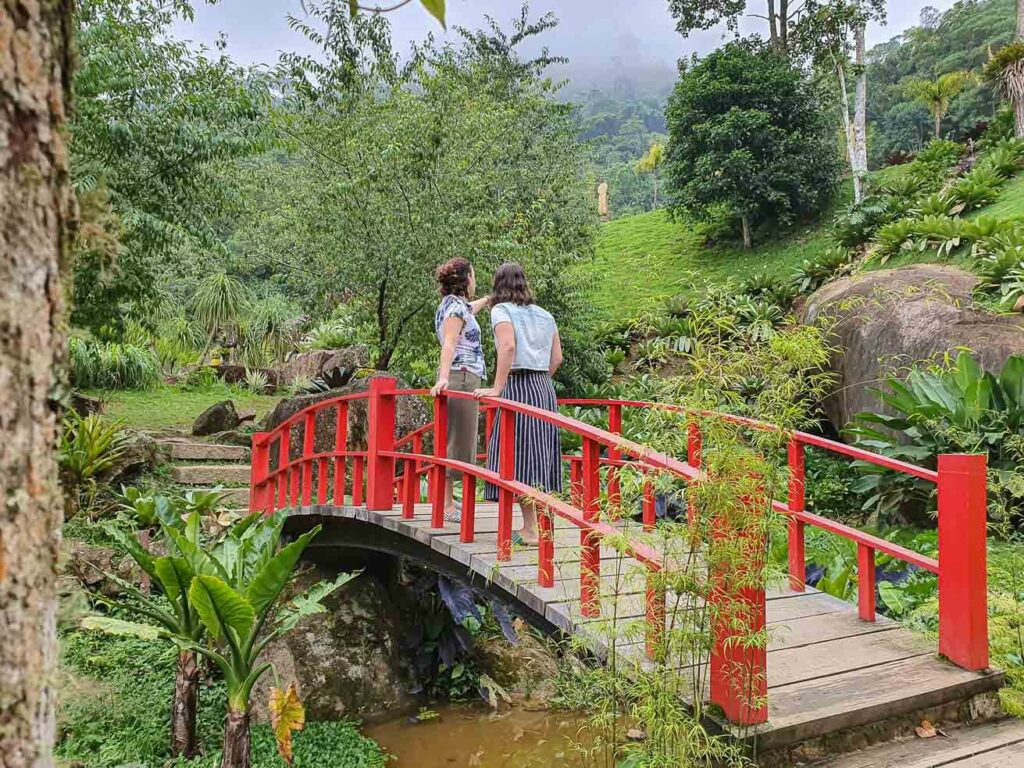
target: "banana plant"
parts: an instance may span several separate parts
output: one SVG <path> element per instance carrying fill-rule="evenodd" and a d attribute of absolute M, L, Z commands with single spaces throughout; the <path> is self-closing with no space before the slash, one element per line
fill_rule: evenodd
<path fill-rule="evenodd" d="M 171 719 L 171 752 L 174 757 L 192 758 L 197 751 L 196 724 L 199 678 L 196 654 L 192 647 L 202 641 L 205 629 L 190 599 L 189 588 L 196 574 L 196 558 L 186 556 L 186 549 L 198 548 L 201 534 L 200 517 L 195 512 L 183 523 L 161 504 L 162 513 L 157 520 L 168 543 L 168 555 L 155 557 L 140 544 L 133 535 L 118 527 L 110 526 L 108 531 L 160 591 L 160 595 L 147 594 L 128 581 L 110 573 L 104 574 L 107 579 L 116 584 L 131 599 L 126 605 L 133 614 L 152 623 L 144 624 L 103 616 L 85 617 L 82 627 L 116 634 L 127 634 L 147 639 L 173 638 L 179 641 Z M 212 567 L 207 563 L 201 563 L 208 570 Z"/>
<path fill-rule="evenodd" d="M 250 768 L 250 697 L 254 686 L 271 665 L 258 660 L 269 643 L 293 627 L 302 615 L 323 611 L 320 600 L 352 577 L 348 574 L 292 603 L 289 610 L 276 610 L 278 600 L 309 541 L 320 531 L 319 525 L 278 551 L 284 516 L 280 514 L 255 522 L 244 521 L 241 535 L 227 537 L 217 550 L 220 557 L 211 559 L 218 569 L 218 573 L 198 572 L 189 589 L 189 598 L 207 632 L 208 642 L 194 649 L 213 662 L 223 674 L 227 689 L 227 711 L 223 738 L 222 768 Z"/>

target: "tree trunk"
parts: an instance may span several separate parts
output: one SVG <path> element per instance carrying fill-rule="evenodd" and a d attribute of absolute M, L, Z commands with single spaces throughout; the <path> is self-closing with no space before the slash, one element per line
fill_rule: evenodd
<path fill-rule="evenodd" d="M 171 722 L 171 756 L 191 759 L 196 754 L 196 719 L 198 699 L 199 669 L 194 651 L 182 650 L 178 654 Z"/>
<path fill-rule="evenodd" d="M 250 716 L 248 711 L 234 711 L 229 709 L 225 724 L 221 768 L 250 768 Z"/>
<path fill-rule="evenodd" d="M 770 34 L 770 43 L 773 48 L 777 50 L 781 50 L 777 24 L 777 19 L 775 7 L 775 0 L 767 0 L 767 11 Z"/>
<path fill-rule="evenodd" d="M 936 139 L 941 138 L 941 129 L 942 117 L 936 113 L 935 118 L 935 130 L 934 135 Z"/>
<path fill-rule="evenodd" d="M 850 105 L 845 70 L 842 60 L 834 57 L 838 84 L 839 86 L 844 137 L 846 142 L 848 160 L 854 187 L 855 203 L 860 203 L 863 199 L 863 191 L 862 178 L 857 172 L 858 162 L 857 157 L 856 142 L 853 125 L 850 116 Z"/>
<path fill-rule="evenodd" d="M 752 237 L 748 217 L 744 214 L 741 218 L 742 234 L 743 248 L 748 251 L 752 246 Z"/>
<path fill-rule="evenodd" d="M 659 181 L 658 176 L 658 172 L 656 169 L 653 173 L 653 182 L 654 186 L 653 191 L 653 209 L 657 211 L 658 205 L 658 183 Z"/>
<path fill-rule="evenodd" d="M 55 731 L 56 593 L 62 512 L 55 451 L 60 410 L 54 396 L 64 390 L 61 378 L 64 355 L 62 274 L 75 215 L 68 175 L 67 149 L 63 133 L 70 93 L 72 0 L 6 0 L 0 8 L 0 393 L 0 582 L 0 763 L 7 768 L 44 768 L 51 766 Z"/>
<path fill-rule="evenodd" d="M 778 16 L 779 34 L 780 47 L 781 51 L 788 54 L 789 50 L 788 45 L 788 27 L 789 13 L 788 6 L 789 0 L 780 0 Z"/>
<path fill-rule="evenodd" d="M 857 76 L 855 88 L 855 96 L 853 128 L 855 166 L 853 172 L 858 184 L 862 189 L 868 172 L 867 137 L 867 73 L 865 43 L 866 25 L 859 25 L 855 31 L 855 57 L 854 62 L 857 68 Z"/>
<path fill-rule="evenodd" d="M 1017 5 L 1017 39 L 1024 39 L 1024 0 L 1018 0 Z"/>
<path fill-rule="evenodd" d="M 1024 139 L 1024 100 L 1020 100 L 1014 104 L 1016 134 L 1017 138 Z"/>

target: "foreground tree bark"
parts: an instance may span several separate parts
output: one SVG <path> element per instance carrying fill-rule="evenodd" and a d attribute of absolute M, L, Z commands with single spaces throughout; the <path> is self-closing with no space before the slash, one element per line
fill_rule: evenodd
<path fill-rule="evenodd" d="M 0 7 L 0 435 L 0 628 L 0 767 L 35 768 L 51 765 L 55 725 L 53 674 L 56 657 L 56 579 L 62 515 L 55 448 L 60 409 L 54 399 L 63 352 L 61 275 L 74 208 L 69 186 L 67 149 L 62 132 L 70 88 L 71 0 L 5 0 Z"/>

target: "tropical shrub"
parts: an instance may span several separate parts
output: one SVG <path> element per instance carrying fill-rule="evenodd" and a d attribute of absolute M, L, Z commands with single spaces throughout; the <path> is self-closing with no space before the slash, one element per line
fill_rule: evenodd
<path fill-rule="evenodd" d="M 354 343 L 356 339 L 356 335 L 349 321 L 345 319 L 336 318 L 323 321 L 309 329 L 305 334 L 302 340 L 302 348 L 307 349 L 322 349 L 327 350 L 336 349 L 348 346 Z"/>
<path fill-rule="evenodd" d="M 960 212 L 958 208 L 960 204 L 950 192 L 938 192 L 930 195 L 920 200 L 916 207 L 912 212 L 916 217 L 937 216 L 951 216 Z"/>
<path fill-rule="evenodd" d="M 917 166 L 926 166 L 942 172 L 947 169 L 960 158 L 964 150 L 963 145 L 955 141 L 943 139 L 933 139 L 918 153 L 914 161 Z"/>
<path fill-rule="evenodd" d="M 951 189 L 950 195 L 956 203 L 952 210 L 953 215 L 967 211 L 971 211 L 989 204 L 995 201 L 1006 179 L 1005 175 L 989 165 L 980 165 L 958 180 Z"/>
<path fill-rule="evenodd" d="M 892 457 L 934 469 L 939 453 L 982 452 L 989 456 L 990 512 L 996 517 L 1017 516 L 1024 497 L 1024 478 L 1015 474 L 1024 450 L 1024 356 L 1011 356 L 998 376 L 983 370 L 965 350 L 950 367 L 914 368 L 905 382 L 895 376 L 885 379 L 885 388 L 874 391 L 892 413 L 859 413 L 848 432 L 859 446 Z M 855 490 L 868 495 L 864 506 L 887 522 L 930 510 L 934 492 L 934 484 L 872 465 L 864 465 L 864 476 Z"/>
<path fill-rule="evenodd" d="M 894 198 L 908 200 L 915 199 L 920 182 L 907 174 L 900 178 L 916 191 L 906 195 L 883 188 L 884 194 L 867 196 L 860 204 L 853 203 L 846 211 L 836 215 L 834 222 L 834 235 L 840 246 L 846 249 L 856 248 L 870 241 L 879 228 L 895 219 L 892 202 Z"/>
<path fill-rule="evenodd" d="M 976 262 L 974 271 L 981 278 L 976 290 L 1001 293 L 1002 287 L 1010 278 L 1010 274 L 1020 267 L 1024 258 L 1024 254 L 1019 254 L 1013 251 L 1002 251 L 983 257 Z"/>
<path fill-rule="evenodd" d="M 795 272 L 793 276 L 797 289 L 800 293 L 808 293 L 812 292 L 834 277 L 851 262 L 851 253 L 842 249 L 829 249 L 815 259 L 804 260 L 801 266 Z"/>
<path fill-rule="evenodd" d="M 940 257 L 947 256 L 954 250 L 960 246 L 962 241 L 962 219 L 941 215 L 926 215 L 914 224 L 914 231 L 917 236 L 917 246 L 920 251 L 930 247 L 936 249 Z"/>
<path fill-rule="evenodd" d="M 161 365 L 155 353 L 149 348 L 126 343 L 106 342 L 70 337 L 68 343 L 72 383 L 77 387 L 85 389 L 143 389 L 151 387 L 160 381 Z"/>
<path fill-rule="evenodd" d="M 97 491 L 97 479 L 105 472 L 111 469 L 127 449 L 128 441 L 122 420 L 109 421 L 94 413 L 83 417 L 73 410 L 69 410 L 65 415 L 58 445 L 58 459 L 62 483 L 67 500 L 71 503 L 71 513 L 82 507 L 90 510 Z"/>
<path fill-rule="evenodd" d="M 915 246 L 916 220 L 904 218 L 886 225 L 879 229 L 875 240 L 872 253 L 884 264 L 891 258 L 905 251 L 911 251 Z"/>
<path fill-rule="evenodd" d="M 1005 177 L 1010 177 L 1024 168 L 1024 141 L 1012 139 L 1008 139 L 998 143 L 986 152 L 976 167 L 986 169 Z"/>
<path fill-rule="evenodd" d="M 265 371 L 246 369 L 244 383 L 247 390 L 255 394 L 266 394 L 269 387 L 269 379 Z"/>

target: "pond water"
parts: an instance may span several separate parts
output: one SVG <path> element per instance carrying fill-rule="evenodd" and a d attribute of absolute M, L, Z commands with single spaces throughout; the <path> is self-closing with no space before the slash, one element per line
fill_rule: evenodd
<path fill-rule="evenodd" d="M 571 713 L 504 708 L 499 712 L 474 706 L 438 705 L 436 718 L 418 721 L 414 718 L 401 718 L 365 728 L 365 733 L 396 758 L 389 765 L 411 768 L 547 768 L 554 765 L 575 766 L 581 763 L 573 745 L 579 728 L 578 718 Z"/>

